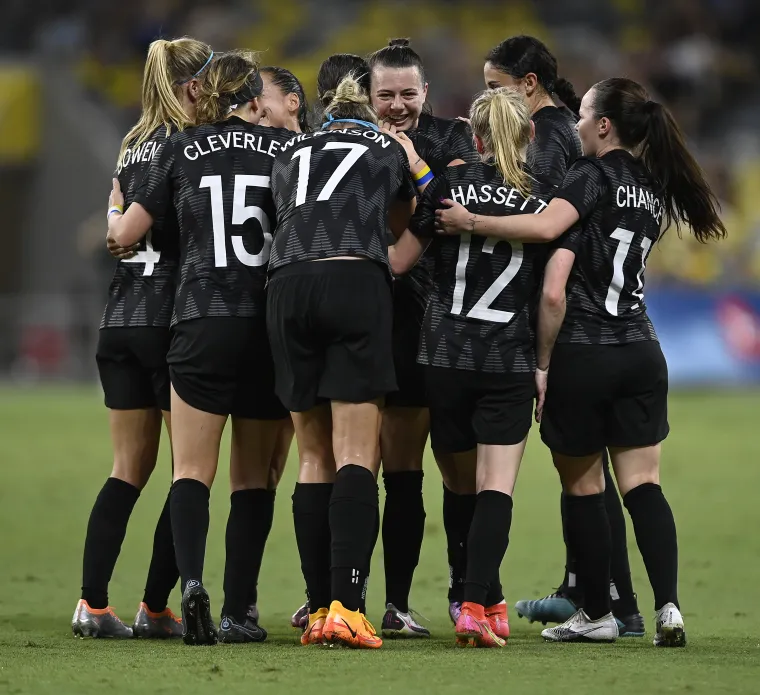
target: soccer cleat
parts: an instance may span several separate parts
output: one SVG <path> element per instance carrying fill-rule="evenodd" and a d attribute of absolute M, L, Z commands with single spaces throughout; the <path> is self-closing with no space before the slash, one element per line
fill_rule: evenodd
<path fill-rule="evenodd" d="M 111 607 L 107 607 L 103 609 L 92 609 L 84 599 L 79 600 L 72 619 L 72 631 L 74 636 L 82 638 L 87 637 L 99 638 L 128 639 L 133 637 L 133 629 L 126 625 L 116 616 Z"/>
<path fill-rule="evenodd" d="M 563 642 L 614 642 L 618 636 L 618 628 L 616 620 L 611 613 L 593 621 L 589 618 L 583 609 L 579 609 L 571 618 L 556 627 L 543 630 L 541 634 L 546 641 Z"/>
<path fill-rule="evenodd" d="M 578 607 L 572 599 L 560 589 L 554 593 L 538 600 L 521 600 L 516 602 L 515 606 L 518 616 L 527 618 L 531 623 L 540 622 L 545 625 L 549 623 L 564 623 L 578 611 Z"/>
<path fill-rule="evenodd" d="M 188 581 L 183 594 L 182 603 L 183 641 L 188 645 L 216 645 L 218 637 L 211 614 L 210 601 L 208 594 L 200 582 L 196 580 Z"/>
<path fill-rule="evenodd" d="M 464 602 L 455 629 L 458 646 L 470 646 L 482 648 L 500 648 L 506 646 L 506 640 L 498 636 L 494 631 L 489 620 L 485 614 L 484 607 L 476 603 Z"/>
<path fill-rule="evenodd" d="M 643 637 L 645 634 L 645 622 L 643 616 L 639 613 L 636 613 L 620 618 L 616 616 L 616 620 L 619 632 L 619 637 Z"/>
<path fill-rule="evenodd" d="M 510 631 L 508 619 L 508 610 L 506 602 L 501 603 L 485 608 L 485 615 L 490 625 L 492 632 L 506 642 L 510 635 Z"/>
<path fill-rule="evenodd" d="M 392 603 L 388 603 L 386 607 L 386 612 L 384 615 L 381 628 L 383 637 L 395 638 L 397 637 L 420 638 L 430 638 L 430 631 L 415 620 L 411 614 L 420 615 L 411 609 L 405 613 L 398 610 Z"/>
<path fill-rule="evenodd" d="M 244 622 L 240 623 L 230 616 L 223 616 L 219 626 L 218 636 L 219 642 L 228 644 L 243 643 L 254 643 L 266 641 L 267 636 L 267 632 L 255 621 L 251 619 L 250 615 L 246 615 Z"/>
<path fill-rule="evenodd" d="M 301 644 L 305 646 L 315 644 L 322 645 L 326 643 L 323 637 L 323 633 L 326 620 L 328 616 L 328 608 L 320 608 L 313 614 L 308 614 L 308 623 L 303 633 L 300 638 Z"/>
<path fill-rule="evenodd" d="M 170 608 L 165 608 L 161 613 L 155 613 L 149 610 L 148 606 L 143 601 L 140 606 L 132 627 L 133 633 L 135 637 L 147 639 L 161 639 L 182 637 L 183 633 L 183 628 L 181 619 L 174 615 Z"/>
<path fill-rule="evenodd" d="M 460 616 L 462 608 L 462 603 L 455 601 L 453 602 L 449 602 L 449 616 L 453 624 L 456 625 Z"/>
<path fill-rule="evenodd" d="M 308 600 L 291 616 L 291 626 L 296 629 L 304 630 L 307 628 L 309 621 L 309 612 L 310 608 Z"/>
<path fill-rule="evenodd" d="M 353 648 L 368 649 L 376 649 L 382 647 L 382 639 L 377 636 L 375 629 L 362 613 L 345 609 L 339 601 L 332 601 L 323 630 L 323 637 L 326 642 L 332 645 L 340 645 Z"/>
<path fill-rule="evenodd" d="M 669 603 L 657 611 L 656 618 L 656 633 L 653 642 L 654 646 L 663 647 L 686 647 L 686 635 L 684 627 L 684 621 L 679 609 L 673 603 Z"/>

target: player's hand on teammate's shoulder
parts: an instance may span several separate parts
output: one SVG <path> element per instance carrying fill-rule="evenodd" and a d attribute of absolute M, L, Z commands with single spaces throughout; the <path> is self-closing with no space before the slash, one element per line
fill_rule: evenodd
<path fill-rule="evenodd" d="M 471 221 L 474 216 L 462 205 L 450 199 L 441 199 L 440 203 L 443 206 L 435 211 L 435 229 L 438 234 L 445 235 L 456 235 L 471 232 Z"/>

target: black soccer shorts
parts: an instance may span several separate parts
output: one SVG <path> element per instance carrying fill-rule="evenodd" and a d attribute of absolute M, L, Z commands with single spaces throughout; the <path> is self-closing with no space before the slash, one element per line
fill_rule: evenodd
<path fill-rule="evenodd" d="M 668 376 L 667 365 L 659 343 L 655 341 L 643 341 L 619 345 L 556 344 L 552 357 L 541 429 L 543 442 L 553 451 L 568 456 L 587 456 L 600 452 L 607 447 L 641 447 L 654 445 L 664 440 L 669 432 L 667 413 Z"/>
<path fill-rule="evenodd" d="M 168 358 L 172 386 L 182 400 L 196 409 L 214 414 L 261 420 L 277 420 L 287 417 L 288 413 L 274 393 L 274 371 L 264 318 L 206 317 L 178 323 L 172 329 L 172 338 Z"/>
<path fill-rule="evenodd" d="M 268 285 L 267 323 L 275 365 L 276 391 L 285 406 L 292 411 L 301 413 L 329 400 L 361 403 L 377 399 L 396 389 L 391 337 L 393 317 L 390 282 L 386 269 L 370 260 L 326 260 L 290 264 L 275 271 Z"/>
<path fill-rule="evenodd" d="M 170 332 L 168 328 L 152 327 L 134 327 L 130 328 L 104 328 L 99 331 L 96 360 L 107 407 L 116 410 L 159 408 L 166 411 L 170 410 L 170 387 L 167 357 L 170 341 Z"/>
<path fill-rule="evenodd" d="M 386 407 L 402 407 L 425 408 L 428 404 L 426 393 L 425 367 L 417 362 L 422 325 L 425 313 L 427 298 L 424 286 L 408 274 L 394 281 L 393 288 L 394 313 L 393 324 L 393 354 L 398 390 L 388 394 L 386 398 Z"/>
<path fill-rule="evenodd" d="M 434 451 L 444 453 L 460 453 L 472 450 L 479 444 L 492 445 L 514 445 L 522 442 L 528 434 L 531 426 L 535 393 L 535 382 L 533 374 L 498 374 L 437 367 L 426 367 L 427 390 L 430 406 L 431 444 Z"/>

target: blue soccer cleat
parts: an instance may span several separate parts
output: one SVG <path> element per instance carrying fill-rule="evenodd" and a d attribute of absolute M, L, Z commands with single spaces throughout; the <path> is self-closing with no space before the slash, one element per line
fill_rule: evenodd
<path fill-rule="evenodd" d="M 515 609 L 519 617 L 528 619 L 531 623 L 539 622 L 545 625 L 549 623 L 564 623 L 578 611 L 578 606 L 569 596 L 560 590 L 543 598 L 535 600 L 522 600 L 516 602 Z"/>

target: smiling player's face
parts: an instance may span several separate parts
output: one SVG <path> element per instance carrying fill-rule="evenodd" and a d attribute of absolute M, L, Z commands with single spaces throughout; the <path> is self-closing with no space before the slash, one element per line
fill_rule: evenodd
<path fill-rule="evenodd" d="M 595 156 L 600 144 L 599 131 L 599 122 L 595 116 L 593 107 L 595 90 L 591 89 L 583 97 L 579 111 L 579 120 L 576 125 L 576 129 L 580 138 L 584 155 L 589 156 Z"/>
<path fill-rule="evenodd" d="M 487 89 L 496 89 L 502 87 L 508 87 L 518 91 L 525 97 L 525 82 L 524 78 L 516 78 L 498 69 L 490 62 L 486 62 L 483 69 L 485 85 Z"/>
<path fill-rule="evenodd" d="M 427 89 L 427 84 L 423 83 L 419 71 L 416 67 L 396 68 L 377 66 L 372 70 L 371 83 L 371 92 L 372 104 L 380 119 L 394 124 L 399 131 L 404 131 L 415 127 L 426 99 Z"/>

